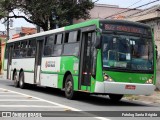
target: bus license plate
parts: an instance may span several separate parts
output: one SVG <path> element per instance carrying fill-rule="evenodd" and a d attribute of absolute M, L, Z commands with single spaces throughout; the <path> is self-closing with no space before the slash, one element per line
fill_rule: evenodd
<path fill-rule="evenodd" d="M 127 85 L 126 84 L 125 89 L 135 90 L 136 88 L 136 86 L 134 85 Z"/>

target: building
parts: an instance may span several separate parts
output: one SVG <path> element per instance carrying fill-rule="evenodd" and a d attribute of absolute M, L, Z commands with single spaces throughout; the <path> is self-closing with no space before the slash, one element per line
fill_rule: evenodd
<path fill-rule="evenodd" d="M 5 51 L 4 53 L 5 47 L 5 43 L 7 36 L 6 34 L 1 34 L 0 32 L 0 75 L 2 72 L 2 68 L 4 56 Z"/>
<path fill-rule="evenodd" d="M 37 32 L 36 28 L 24 27 L 16 27 L 18 28 L 14 28 L 10 29 L 9 34 L 11 40 L 12 37 L 12 39 L 20 37 L 27 35 L 33 34 L 37 33 Z"/>
<path fill-rule="evenodd" d="M 143 10 L 138 9 L 134 9 L 134 10 L 127 8 L 120 8 L 120 7 L 116 5 L 100 4 L 95 4 L 94 8 L 90 11 L 90 19 L 106 19 L 104 18 L 111 19 L 124 19 L 126 15 L 127 16 L 128 16 L 135 13 L 142 11 Z M 76 23 L 81 22 L 86 20 L 81 19 L 79 20 L 74 20 L 73 23 Z M 124 11 L 128 11 L 129 12 L 124 12 Z M 122 13 L 123 12 L 125 13 Z M 122 14 L 119 14 L 120 13 Z"/>

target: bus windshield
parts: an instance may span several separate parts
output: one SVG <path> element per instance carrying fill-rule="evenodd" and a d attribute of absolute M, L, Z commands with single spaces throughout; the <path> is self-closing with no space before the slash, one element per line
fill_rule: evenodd
<path fill-rule="evenodd" d="M 103 68 L 114 69 L 120 69 L 133 70 L 140 71 L 149 70 L 153 70 L 153 46 L 151 38 L 139 37 L 132 35 L 123 35 L 103 34 L 102 37 L 102 52 Z"/>

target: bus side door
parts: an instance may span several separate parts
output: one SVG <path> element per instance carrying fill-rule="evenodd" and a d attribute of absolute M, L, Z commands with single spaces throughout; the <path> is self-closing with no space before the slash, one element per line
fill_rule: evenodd
<path fill-rule="evenodd" d="M 81 50 L 80 59 L 80 67 L 79 82 L 79 89 L 81 89 L 81 85 L 88 86 L 90 86 L 91 82 L 91 78 L 92 66 L 92 59 L 93 54 L 92 50 L 93 46 L 93 37 L 95 34 L 95 26 L 90 26 L 92 27 L 87 27 L 82 29 L 81 49 L 80 52 Z"/>
<path fill-rule="evenodd" d="M 11 69 L 12 65 L 12 59 L 13 49 L 13 45 L 6 46 L 9 48 L 7 48 L 8 50 L 8 57 L 7 70 L 7 79 L 12 79 L 11 76 L 11 71 L 12 67 Z"/>
<path fill-rule="evenodd" d="M 46 38 L 42 37 L 41 38 L 37 38 L 37 45 L 36 49 L 35 62 L 34 77 L 34 83 L 35 83 L 39 85 L 40 83 L 40 79 L 41 67 L 42 55 L 43 47 L 44 39 Z"/>

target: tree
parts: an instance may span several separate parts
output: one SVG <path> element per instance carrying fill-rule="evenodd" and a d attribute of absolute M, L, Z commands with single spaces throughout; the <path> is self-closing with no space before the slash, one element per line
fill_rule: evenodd
<path fill-rule="evenodd" d="M 54 29 L 57 24 L 60 27 L 72 24 L 73 19 L 86 19 L 90 18 L 90 16 L 89 11 L 94 7 L 94 3 L 90 0 L 0 0 L 0 10 L 3 11 L 11 12 L 14 14 L 11 16 L 7 16 L 6 12 L 0 12 L 0 20 L 2 17 L 13 18 L 23 18 L 28 22 L 35 24 L 41 27 L 45 31 L 50 29 Z M 16 9 L 17 9 L 25 14 L 25 16 L 21 15 L 17 15 L 14 11 Z"/>

